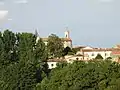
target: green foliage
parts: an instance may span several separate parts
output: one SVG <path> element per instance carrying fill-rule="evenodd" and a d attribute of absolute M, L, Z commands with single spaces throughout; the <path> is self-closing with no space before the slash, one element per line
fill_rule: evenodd
<path fill-rule="evenodd" d="M 65 47 L 67 48 L 64 48 L 63 52 L 63 56 L 67 55 L 70 51 L 71 53 L 71 48 L 69 47 Z"/>
<path fill-rule="evenodd" d="M 72 52 L 75 54 L 79 51 L 80 51 L 81 48 L 72 48 Z"/>
<path fill-rule="evenodd" d="M 42 40 L 41 38 L 40 40 L 38 40 L 37 44 L 36 42 L 34 53 L 36 61 L 37 59 L 40 63 L 40 61 L 46 61 L 47 59 L 47 55 L 48 57 L 45 45 L 43 41 Z"/>
<path fill-rule="evenodd" d="M 105 59 L 110 60 L 112 59 L 112 57 L 108 57 Z"/>
<path fill-rule="evenodd" d="M 61 57 L 63 54 L 63 43 L 61 39 L 57 36 L 55 34 L 51 34 L 48 38 L 47 50 L 48 50 L 49 57 L 54 57 L 52 58 L 57 57 Z"/>
<path fill-rule="evenodd" d="M 1 37 L 0 35 L 1 39 L 0 41 L 2 46 L 1 45 L 2 49 L 2 54 L 1 52 L 2 56 L 3 54 L 4 60 L 2 63 L 5 65 L 6 65 L 13 62 L 18 60 L 17 57 L 18 57 L 17 54 L 15 47 L 16 45 L 16 39 L 15 35 L 12 31 L 6 30 L 5 30 L 2 37 L 2 34 Z M 2 59 L 3 59 L 3 58 L 2 57 Z"/>
<path fill-rule="evenodd" d="M 104 61 L 100 60 L 102 61 L 91 61 L 87 63 L 86 63 L 82 61 L 77 62 L 77 61 L 72 64 L 68 64 L 61 68 L 61 65 L 58 69 L 58 67 L 52 70 L 48 78 L 44 78 L 44 80 L 42 80 L 41 85 L 40 83 L 37 87 L 37 90 L 118 90 L 120 86 L 119 82 L 120 80 L 120 65 L 118 63 L 112 62 L 108 60 Z"/>
<path fill-rule="evenodd" d="M 72 48 L 72 49 L 69 47 L 65 47 L 67 48 L 64 48 L 63 52 L 63 56 L 68 55 L 75 55 L 77 51 L 77 49 Z"/>
<path fill-rule="evenodd" d="M 15 34 L 12 32 L 8 30 L 6 30 L 5 32 L 4 30 L 3 37 L 1 33 L 0 34 L 0 73 L 0 89 L 3 90 L 33 90 L 38 82 L 41 82 L 42 78 L 47 76 L 48 72 L 47 70 L 48 70 L 47 64 L 42 61 L 46 61 L 47 57 L 46 52 L 46 48 L 42 40 L 40 39 L 37 44 L 36 41 L 36 36 L 31 33 L 21 33 Z"/>
<path fill-rule="evenodd" d="M 104 58 L 100 55 L 102 54 L 96 54 L 98 55 L 94 58 L 97 59 L 102 59 Z"/>

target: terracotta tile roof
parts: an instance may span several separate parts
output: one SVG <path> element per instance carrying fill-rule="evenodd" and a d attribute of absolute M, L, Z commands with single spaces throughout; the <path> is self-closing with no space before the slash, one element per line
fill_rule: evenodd
<path fill-rule="evenodd" d="M 91 52 L 104 51 L 112 51 L 114 49 L 110 48 L 105 49 L 103 48 L 94 48 L 92 49 L 84 49 L 81 51 L 86 52 Z"/>
<path fill-rule="evenodd" d="M 120 48 L 120 45 L 116 45 L 116 48 Z"/>
<path fill-rule="evenodd" d="M 73 46 L 73 48 L 85 48 L 87 46 Z"/>
<path fill-rule="evenodd" d="M 112 50 L 112 55 L 120 55 L 120 49 L 119 51 L 117 50 L 113 51 Z"/>

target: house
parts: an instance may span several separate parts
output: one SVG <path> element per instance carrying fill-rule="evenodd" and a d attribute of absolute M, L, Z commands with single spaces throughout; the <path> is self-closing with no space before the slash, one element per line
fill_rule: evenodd
<path fill-rule="evenodd" d="M 113 61 L 118 62 L 120 63 L 120 45 L 117 45 L 113 48 L 112 52 L 111 57 L 112 55 Z"/>
<path fill-rule="evenodd" d="M 79 52 L 78 50 L 77 54 L 82 54 L 83 56 L 83 60 L 87 60 L 85 59 L 90 60 L 91 60 L 95 59 L 98 54 L 99 54 L 104 58 L 102 59 L 106 59 L 111 56 L 112 50 L 111 48 L 96 48 L 90 47 L 86 46 L 88 47 L 82 48 Z M 87 56 L 87 57 L 86 58 L 86 56 Z"/>
<path fill-rule="evenodd" d="M 66 59 L 67 63 L 73 63 L 75 61 L 88 61 L 87 57 L 88 59 L 87 55 L 86 57 L 85 55 L 83 60 L 83 55 L 81 54 L 77 54 L 79 55 L 66 55 L 65 57 L 65 61 Z"/>
<path fill-rule="evenodd" d="M 54 58 L 56 59 L 51 59 L 47 60 L 48 68 L 49 69 L 51 69 L 56 68 L 58 63 L 62 62 L 66 62 L 66 60 L 64 59 L 58 59 Z"/>

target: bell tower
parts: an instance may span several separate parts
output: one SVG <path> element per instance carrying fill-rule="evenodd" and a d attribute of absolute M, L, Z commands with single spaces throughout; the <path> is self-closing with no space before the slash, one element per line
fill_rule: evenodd
<path fill-rule="evenodd" d="M 69 31 L 67 27 L 65 33 L 65 38 L 70 38 L 69 33 Z"/>

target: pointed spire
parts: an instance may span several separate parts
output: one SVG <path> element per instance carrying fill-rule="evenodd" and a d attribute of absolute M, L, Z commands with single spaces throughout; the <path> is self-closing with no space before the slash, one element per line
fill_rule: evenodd
<path fill-rule="evenodd" d="M 38 38 L 39 35 L 37 31 L 37 28 L 35 31 L 35 36 L 37 36 Z"/>

